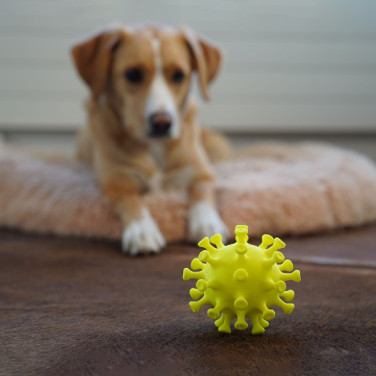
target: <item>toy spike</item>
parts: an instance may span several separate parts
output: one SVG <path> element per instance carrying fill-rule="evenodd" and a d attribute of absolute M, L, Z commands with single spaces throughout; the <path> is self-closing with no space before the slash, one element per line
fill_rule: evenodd
<path fill-rule="evenodd" d="M 248 279 L 248 275 L 247 271 L 243 268 L 240 268 L 236 270 L 234 274 L 234 279 L 238 282 L 243 282 L 247 280 Z"/>
<path fill-rule="evenodd" d="M 246 299 L 244 297 L 240 297 L 236 299 L 234 303 L 234 306 L 236 310 L 243 310 L 247 308 L 248 307 L 248 303 Z"/>
<path fill-rule="evenodd" d="M 244 255 L 247 251 L 247 246 L 244 244 L 237 244 L 235 248 L 235 252 L 239 255 Z"/>
<path fill-rule="evenodd" d="M 262 242 L 259 246 L 259 248 L 264 249 L 265 249 L 272 244 L 273 244 L 274 240 L 274 238 L 272 236 L 265 234 L 262 237 Z"/>
<path fill-rule="evenodd" d="M 260 314 L 257 316 L 259 324 L 264 328 L 268 327 L 269 326 L 269 322 L 263 319 L 262 315 Z"/>
<path fill-rule="evenodd" d="M 263 266 L 268 269 L 269 268 L 271 268 L 274 264 L 283 262 L 284 261 L 284 257 L 282 253 L 280 252 L 274 252 L 272 256 L 272 257 L 265 259 L 262 262 Z"/>
<path fill-rule="evenodd" d="M 264 326 L 260 324 L 260 316 L 263 321 L 261 322 L 268 322 L 262 318 L 262 315 L 258 315 L 257 313 L 253 312 L 251 312 L 247 317 L 249 318 L 252 324 L 252 333 L 253 335 L 262 334 L 265 332 Z"/>
<path fill-rule="evenodd" d="M 243 225 L 239 225 L 235 227 L 235 234 L 236 234 L 235 238 L 237 242 L 235 247 L 235 251 L 238 255 L 242 255 L 246 253 L 247 251 L 248 231 L 248 226 Z"/>
<path fill-rule="evenodd" d="M 273 256 L 275 260 L 278 264 L 283 262 L 285 259 L 285 257 L 283 253 L 278 251 L 274 252 Z"/>
<path fill-rule="evenodd" d="M 265 290 L 269 290 L 277 288 L 276 287 L 276 283 L 272 278 L 268 278 L 264 280 L 262 285 Z"/>
<path fill-rule="evenodd" d="M 190 269 L 186 268 L 183 271 L 183 280 L 188 280 L 193 278 L 194 279 L 199 279 L 204 277 L 204 275 L 203 271 L 197 272 L 192 272 Z"/>
<path fill-rule="evenodd" d="M 293 271 L 295 272 L 289 273 L 280 273 L 280 277 L 283 281 L 287 281 L 291 280 L 296 282 L 300 282 L 301 280 L 300 271 L 298 270 Z"/>
<path fill-rule="evenodd" d="M 228 313 L 222 313 L 223 317 L 223 322 L 219 328 L 218 329 L 219 332 L 230 333 L 231 333 L 231 330 L 230 325 L 232 321 L 235 317 L 235 315 L 229 312 Z"/>
<path fill-rule="evenodd" d="M 283 309 L 283 310 L 285 314 L 291 314 L 295 307 L 293 303 L 287 303 L 283 302 L 279 297 L 274 303 L 276 305 Z"/>
<path fill-rule="evenodd" d="M 194 258 L 191 263 L 191 269 L 196 270 L 202 270 L 204 268 L 204 264 L 197 258 Z"/>
<path fill-rule="evenodd" d="M 215 321 L 215 325 L 220 332 L 231 333 L 231 323 L 236 319 L 234 325 L 236 329 L 244 330 L 248 327 L 247 318 L 252 324 L 252 334 L 262 334 L 269 325 L 269 321 L 274 318 L 275 312 L 271 307 L 276 306 L 282 309 L 285 314 L 290 314 L 294 309 L 294 304 L 291 303 L 294 298 L 294 290 L 286 290 L 286 281 L 300 282 L 300 272 L 294 269 L 291 260 L 285 260 L 284 254 L 279 250 L 285 247 L 285 243 L 281 240 L 268 235 L 263 235 L 261 244 L 257 246 L 248 244 L 248 226 L 239 225 L 235 227 L 235 243 L 225 246 L 219 234 L 204 239 L 199 242 L 199 246 L 205 249 L 201 251 L 198 257 L 193 259 L 191 263 L 192 270 L 185 268 L 183 272 L 183 280 L 196 279 L 196 288 L 191 288 L 190 293 L 191 297 L 196 300 L 189 303 L 192 311 L 197 312 L 202 306 L 207 305 L 211 306 L 207 311 L 207 315 Z"/>
<path fill-rule="evenodd" d="M 190 294 L 191 298 L 196 300 L 200 298 L 204 293 L 198 290 L 199 289 L 191 288 L 190 290 Z"/>
<path fill-rule="evenodd" d="M 237 311 L 237 320 L 234 325 L 235 328 L 239 330 L 243 330 L 249 327 L 246 321 L 245 320 L 245 311 L 243 310 L 240 311 Z"/>
<path fill-rule="evenodd" d="M 224 320 L 224 317 L 225 319 L 223 312 L 220 317 L 220 318 L 215 321 L 215 326 L 219 327 L 223 324 Z"/>
<path fill-rule="evenodd" d="M 210 239 L 210 242 L 214 244 L 217 248 L 223 248 L 225 246 L 222 241 L 222 236 L 219 234 L 215 234 L 217 235 L 213 235 Z"/>
<path fill-rule="evenodd" d="M 287 302 L 291 302 L 293 299 L 295 295 L 294 291 L 292 290 L 287 290 L 280 294 L 280 296 L 284 298 Z"/>
<path fill-rule="evenodd" d="M 260 308 L 259 308 L 262 313 L 264 319 L 266 320 L 270 320 L 274 318 L 275 316 L 275 311 L 268 308 L 265 302 L 262 302 Z"/>
<path fill-rule="evenodd" d="M 265 251 L 267 256 L 270 257 L 272 256 L 274 252 L 279 250 L 280 249 L 284 248 L 286 246 L 284 242 L 280 239 L 275 237 L 273 245 Z"/>
<path fill-rule="evenodd" d="M 212 257 L 208 251 L 202 251 L 199 255 L 199 257 L 198 257 L 201 262 L 206 262 L 213 265 L 214 264 L 218 263 L 218 260 Z"/>
<path fill-rule="evenodd" d="M 202 292 L 204 292 L 208 287 L 208 282 L 203 279 L 199 279 L 196 284 L 197 289 Z"/>
<path fill-rule="evenodd" d="M 204 305 L 206 305 L 210 304 L 210 301 L 205 297 L 204 297 L 197 301 L 191 301 L 189 304 L 193 312 L 197 313 Z"/>
<path fill-rule="evenodd" d="M 279 270 L 282 271 L 286 271 L 291 272 L 293 269 L 293 264 L 290 259 L 289 261 L 288 259 L 286 260 L 280 265 L 278 265 Z"/>
<path fill-rule="evenodd" d="M 235 234 L 236 234 L 235 238 L 237 242 L 238 243 L 242 244 L 246 244 L 248 240 L 248 226 L 243 225 L 239 225 L 235 227 Z"/>
<path fill-rule="evenodd" d="M 220 302 L 216 304 L 215 307 L 211 308 L 207 311 L 207 315 L 211 318 L 214 319 L 218 319 L 220 316 L 221 312 L 224 307 L 224 306 L 223 302 Z"/>
<path fill-rule="evenodd" d="M 215 255 L 218 251 L 217 249 L 212 246 L 210 242 L 208 237 L 203 238 L 198 244 L 201 247 L 206 249 L 210 254 Z"/>
<path fill-rule="evenodd" d="M 283 281 L 279 281 L 275 282 L 273 279 L 269 278 L 265 280 L 264 285 L 266 290 L 269 290 L 274 289 L 280 293 L 284 292 L 286 289 L 286 283 Z"/>

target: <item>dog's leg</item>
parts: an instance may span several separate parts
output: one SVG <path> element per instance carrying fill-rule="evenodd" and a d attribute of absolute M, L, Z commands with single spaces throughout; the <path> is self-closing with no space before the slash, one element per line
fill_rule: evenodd
<path fill-rule="evenodd" d="M 113 135 L 109 130 L 115 128 L 114 134 L 116 135 L 116 120 L 110 110 L 106 107 L 94 102 L 88 102 L 88 108 L 90 117 L 90 128 L 93 133 L 93 167 L 102 190 L 121 219 L 124 230 L 122 236 L 122 252 L 134 255 L 141 253 L 159 252 L 166 243 L 157 225 L 143 201 L 141 192 L 145 191 L 148 178 L 154 168 L 143 170 L 139 168 L 135 170 L 134 166 L 144 166 L 142 152 L 131 157 L 124 152 L 123 148 L 118 147 Z M 124 149 L 132 147 L 123 145 Z"/>
<path fill-rule="evenodd" d="M 215 200 L 215 181 L 214 176 L 208 155 L 203 144 L 201 127 L 197 119 L 197 107 L 195 103 L 191 102 L 185 115 L 183 132 L 179 150 L 181 152 L 172 156 L 174 161 L 181 161 L 181 165 L 192 167 L 192 178 L 189 185 L 189 199 L 190 203 L 188 215 L 188 238 L 192 241 L 199 241 L 204 237 L 220 233 L 225 239 L 228 235 L 227 228 L 216 209 Z"/>
<path fill-rule="evenodd" d="M 124 227 L 122 238 L 122 252 L 134 255 L 141 253 L 159 252 L 166 243 L 157 225 L 143 201 L 141 184 L 139 180 L 132 175 L 132 170 L 128 170 L 122 165 L 116 167 L 113 163 L 107 164 L 106 158 L 96 158 L 95 168 L 100 168 L 102 173 L 98 175 L 99 182 L 104 193 L 109 199 L 116 212 L 119 216 Z"/>
<path fill-rule="evenodd" d="M 116 184 L 109 183 L 103 187 L 104 192 L 111 202 L 121 219 L 124 229 L 122 236 L 122 252 L 134 255 L 142 253 L 158 253 L 166 243 L 164 238 L 146 206 L 143 203 L 143 198 L 136 190 L 132 189 L 132 182 L 122 179 L 118 177 Z"/>
<path fill-rule="evenodd" d="M 129 222 L 124 231 L 122 237 L 122 250 L 124 253 L 128 253 L 132 255 L 136 255 L 140 253 L 149 253 L 151 252 L 158 253 L 166 244 L 165 240 L 152 216 L 147 208 L 143 207 L 141 211 L 141 218 Z"/>
<path fill-rule="evenodd" d="M 215 208 L 214 195 L 214 180 L 210 179 L 199 180 L 195 180 L 192 184 L 189 191 L 190 197 L 190 204 L 188 216 L 189 236 L 189 240 L 197 242 L 206 236 L 210 237 L 215 234 L 221 234 L 224 241 L 228 235 L 228 231 L 226 226 Z"/>

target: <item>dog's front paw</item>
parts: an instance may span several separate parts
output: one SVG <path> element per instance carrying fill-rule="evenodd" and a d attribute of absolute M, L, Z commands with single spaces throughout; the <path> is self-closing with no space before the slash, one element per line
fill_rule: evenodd
<path fill-rule="evenodd" d="M 189 240 L 196 242 L 207 236 L 209 237 L 216 234 L 221 234 L 224 242 L 229 234 L 227 228 L 218 213 L 209 203 L 202 201 L 196 203 L 190 207 L 188 216 L 189 234 Z"/>
<path fill-rule="evenodd" d="M 143 219 L 131 222 L 124 231 L 122 237 L 122 249 L 123 253 L 127 253 L 133 256 L 142 253 L 158 253 L 166 244 L 165 240 L 158 227 L 158 226 L 147 210 L 143 211 Z"/>

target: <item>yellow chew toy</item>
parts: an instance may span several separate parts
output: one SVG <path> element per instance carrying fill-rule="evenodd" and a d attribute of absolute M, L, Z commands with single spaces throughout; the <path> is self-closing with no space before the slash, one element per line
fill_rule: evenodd
<path fill-rule="evenodd" d="M 248 227 L 244 225 L 235 226 L 236 243 L 225 246 L 222 242 L 220 234 L 212 236 L 210 240 L 206 237 L 197 244 L 206 249 L 199 254 L 198 258 L 194 258 L 191 263 L 191 269 L 200 271 L 194 272 L 186 267 L 183 272 L 183 279 L 188 280 L 192 278 L 197 279 L 196 288 L 190 289 L 190 296 L 196 300 L 188 303 L 193 312 L 198 312 L 202 306 L 210 305 L 214 307 L 207 310 L 209 318 L 216 319 L 215 324 L 220 332 L 231 333 L 230 323 L 237 317 L 234 327 L 241 330 L 245 329 L 249 326 L 245 319 L 249 319 L 252 324 L 252 334 L 262 334 L 269 325 L 268 321 L 274 318 L 276 312 L 268 307 L 275 306 L 282 308 L 285 314 L 290 314 L 294 308 L 294 304 L 284 302 L 281 297 L 290 303 L 294 297 L 294 290 L 287 290 L 285 281 L 292 280 L 296 282 L 301 282 L 300 270 L 293 271 L 293 263 L 289 260 L 285 260 L 283 253 L 277 250 L 285 248 L 285 243 L 281 240 L 266 234 L 262 236 L 262 243 L 258 246 L 248 244 Z"/>

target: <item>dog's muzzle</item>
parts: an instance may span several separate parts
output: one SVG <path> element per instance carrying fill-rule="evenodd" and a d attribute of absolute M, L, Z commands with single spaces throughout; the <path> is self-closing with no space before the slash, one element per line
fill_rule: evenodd
<path fill-rule="evenodd" d="M 172 119 L 171 117 L 168 113 L 164 112 L 153 113 L 149 118 L 149 125 L 150 133 L 149 133 L 151 137 L 168 137 L 170 136 L 170 132 L 172 125 Z"/>

